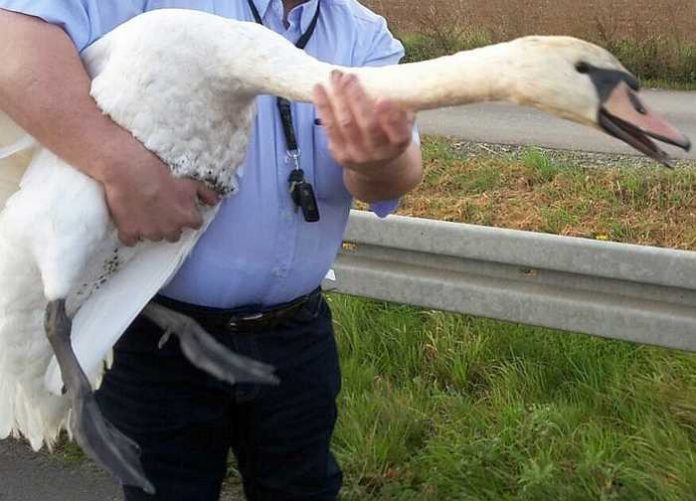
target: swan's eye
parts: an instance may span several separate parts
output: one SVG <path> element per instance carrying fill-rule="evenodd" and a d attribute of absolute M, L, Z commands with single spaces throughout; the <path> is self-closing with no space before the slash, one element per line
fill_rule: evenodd
<path fill-rule="evenodd" d="M 576 70 L 580 73 L 583 74 L 588 74 L 590 70 L 590 65 L 585 62 L 580 62 L 575 65 Z"/>

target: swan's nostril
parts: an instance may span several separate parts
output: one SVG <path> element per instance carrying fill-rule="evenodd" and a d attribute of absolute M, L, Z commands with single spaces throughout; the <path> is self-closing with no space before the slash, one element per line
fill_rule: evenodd
<path fill-rule="evenodd" d="M 635 110 L 639 113 L 643 115 L 647 115 L 647 110 L 644 106 L 640 100 L 635 94 L 631 93 L 629 93 L 629 99 Z"/>

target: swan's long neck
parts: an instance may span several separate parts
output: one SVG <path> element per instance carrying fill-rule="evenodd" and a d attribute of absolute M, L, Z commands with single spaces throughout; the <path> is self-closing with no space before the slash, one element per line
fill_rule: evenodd
<path fill-rule="evenodd" d="M 371 96 L 387 98 L 407 108 L 421 110 L 486 101 L 507 100 L 511 98 L 511 91 L 515 86 L 510 70 L 506 71 L 502 68 L 509 68 L 510 55 L 502 45 L 497 45 L 422 62 L 376 68 L 359 68 L 350 70 L 358 75 L 361 82 Z"/>
<path fill-rule="evenodd" d="M 500 44 L 423 62 L 381 67 L 345 68 L 320 62 L 299 51 L 289 50 L 263 58 L 262 64 L 254 64 L 244 76 L 263 94 L 279 95 L 295 101 L 312 101 L 312 89 L 317 84 L 328 84 L 331 70 L 338 69 L 357 75 L 368 94 L 375 98 L 387 98 L 409 109 L 419 110 L 484 101 L 503 100 L 517 100 L 513 93 L 516 87 L 515 82 L 521 75 L 516 75 L 515 66 L 509 44 Z"/>

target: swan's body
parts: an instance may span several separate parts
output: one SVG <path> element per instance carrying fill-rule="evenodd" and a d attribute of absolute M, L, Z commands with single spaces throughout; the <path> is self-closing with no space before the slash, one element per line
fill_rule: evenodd
<path fill-rule="evenodd" d="M 95 384 L 103 369 L 103 363 L 115 341 L 154 295 L 171 278 L 204 230 L 186 232 L 178 244 L 142 243 L 130 250 L 118 242 L 100 184 L 74 169 L 45 149 L 38 148 L 22 180 L 21 189 L 12 195 L 0 217 L 0 395 L 0 437 L 21 432 L 37 450 L 43 443 L 52 444 L 66 421 L 70 402 L 60 394 L 63 382 L 44 332 L 44 311 L 51 300 L 66 299 L 68 315 L 74 315 L 72 341 L 80 363 Z M 244 159 L 252 121 L 254 98 L 259 94 L 274 94 L 300 101 L 310 101 L 314 85 L 327 83 L 334 66 L 315 60 L 274 33 L 255 24 L 229 20 L 196 11 L 158 10 L 136 17 L 96 42 L 84 52 L 84 61 L 93 81 L 91 93 L 100 108 L 170 166 L 175 175 L 201 179 L 225 195 L 235 192 L 237 169 Z M 578 59 L 587 59 L 593 66 L 626 72 L 617 60 L 600 48 L 569 38 L 528 38 L 418 64 L 381 68 L 353 69 L 370 96 L 390 98 L 403 106 L 420 109 L 491 100 L 503 100 L 530 105 L 596 128 L 602 101 L 589 77 L 574 70 Z M 16 190 L 16 182 L 27 162 L 16 155 L 0 163 L 0 197 Z M 0 148 L 19 138 L 16 128 L 5 131 L 0 124 Z M 205 225 L 213 219 L 216 209 L 205 209 Z"/>

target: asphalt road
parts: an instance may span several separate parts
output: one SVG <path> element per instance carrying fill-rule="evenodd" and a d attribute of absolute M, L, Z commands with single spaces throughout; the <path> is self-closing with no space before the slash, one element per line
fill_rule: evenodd
<path fill-rule="evenodd" d="M 621 142 L 598 131 L 545 114 L 534 109 L 499 103 L 489 103 L 429 111 L 419 114 L 418 122 L 421 133 L 452 136 L 472 141 L 501 144 L 532 144 L 555 148 L 610 153 L 635 153 L 635 151 Z M 641 93 L 647 106 L 666 117 L 696 144 L 696 92 L 647 91 Z M 676 158 L 685 158 L 696 159 L 696 146 L 688 154 L 667 145 L 666 150 Z"/>
<path fill-rule="evenodd" d="M 9 439 L 0 441 L 0 501 L 119 501 L 123 499 L 121 489 L 111 477 L 89 461 L 68 462 L 59 455 L 52 455 L 45 451 L 34 453 L 28 444 Z M 224 484 L 220 501 L 240 501 L 242 498 L 240 486 L 234 483 Z"/>
<path fill-rule="evenodd" d="M 28 445 L 12 440 L 2 440 L 0 444 L 0 501 L 116 501 L 122 499 L 120 490 L 110 477 L 87 462 L 79 464 L 67 463 L 56 456 L 51 456 L 46 453 L 34 453 Z"/>

